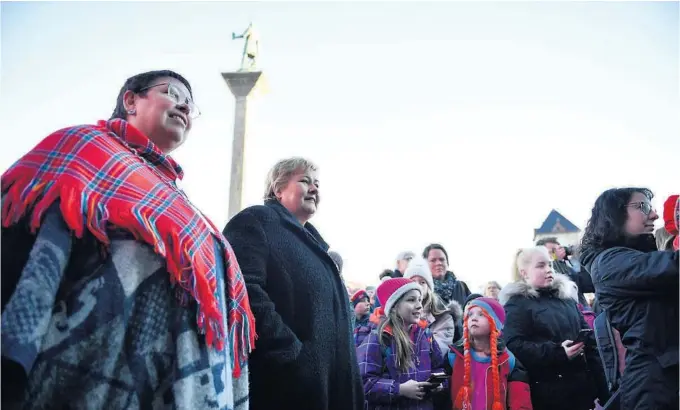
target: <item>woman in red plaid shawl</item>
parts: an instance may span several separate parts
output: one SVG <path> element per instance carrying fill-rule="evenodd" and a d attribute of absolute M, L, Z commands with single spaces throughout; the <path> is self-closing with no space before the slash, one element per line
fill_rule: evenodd
<path fill-rule="evenodd" d="M 248 409 L 247 357 L 254 342 L 254 321 L 239 267 L 229 245 L 218 229 L 195 208 L 176 184 L 183 174 L 178 164 L 168 154 L 184 143 L 198 113 L 188 81 L 172 71 L 154 71 L 133 76 L 123 84 L 111 120 L 62 129 L 46 137 L 2 175 L 2 404 L 14 407 L 92 409 L 170 408 L 185 409 Z"/>

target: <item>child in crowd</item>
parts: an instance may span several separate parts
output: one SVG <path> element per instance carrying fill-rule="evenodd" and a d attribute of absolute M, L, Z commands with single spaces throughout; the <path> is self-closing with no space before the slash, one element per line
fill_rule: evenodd
<path fill-rule="evenodd" d="M 531 410 L 532 406 L 527 373 L 516 358 L 504 345 L 501 337 L 505 316 L 504 308 L 493 298 L 481 297 L 468 301 L 465 311 L 463 340 L 450 348 L 448 356 L 452 370 L 451 387 L 451 396 L 454 410 Z"/>
<path fill-rule="evenodd" d="M 424 325 L 430 329 L 442 352 L 447 352 L 450 345 L 451 345 L 462 338 L 462 322 L 463 310 L 459 303 L 452 300 L 447 306 L 434 292 L 434 281 L 427 261 L 421 258 L 413 258 L 409 263 L 404 273 L 404 278 L 410 279 L 421 286 L 423 310 L 421 317 Z"/>
<path fill-rule="evenodd" d="M 423 307 L 421 289 L 417 283 L 405 278 L 387 279 L 378 286 L 376 294 L 383 307 L 384 316 L 381 317 L 379 326 L 373 329 L 357 349 L 360 371 L 363 381 L 367 404 L 367 409 L 400 410 L 433 410 L 432 395 L 439 393 L 448 388 L 448 380 L 444 381 L 439 387 L 427 382 L 432 373 L 443 372 L 444 359 L 441 351 L 431 332 L 420 324 Z"/>
<path fill-rule="evenodd" d="M 367 326 L 369 322 L 370 310 L 369 296 L 365 290 L 361 289 L 353 294 L 350 299 L 354 309 L 355 319 L 355 330 L 362 326 Z"/>
<path fill-rule="evenodd" d="M 369 309 L 369 313 L 362 316 L 362 318 L 357 320 L 354 327 L 354 332 L 355 346 L 358 348 L 373 330 L 377 328 L 384 317 L 384 309 L 378 305 L 378 307 L 374 309 Z M 364 311 L 361 305 L 362 298 L 358 304 L 354 306 L 356 315 Z M 376 302 L 378 302 L 377 294 L 374 293 L 373 297 Z M 352 299 L 352 303 L 354 303 L 354 299 Z"/>
<path fill-rule="evenodd" d="M 371 314 L 375 309 L 375 286 L 366 286 L 366 288 L 365 289 L 369 297 L 369 302 L 370 310 Z"/>

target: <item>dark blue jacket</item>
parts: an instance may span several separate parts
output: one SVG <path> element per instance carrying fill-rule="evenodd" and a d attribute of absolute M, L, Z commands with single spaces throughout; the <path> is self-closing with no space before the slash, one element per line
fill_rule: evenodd
<path fill-rule="evenodd" d="M 608 249 L 583 249 L 581 259 L 585 267 L 592 275 L 598 303 L 606 312 L 613 327 L 620 332 L 623 344 L 626 348 L 626 367 L 621 380 L 621 409 L 652 410 L 678 409 L 679 400 L 678 381 L 679 346 L 678 339 L 680 317 L 678 308 L 679 269 L 678 251 L 643 251 L 627 247 L 613 247 Z"/>

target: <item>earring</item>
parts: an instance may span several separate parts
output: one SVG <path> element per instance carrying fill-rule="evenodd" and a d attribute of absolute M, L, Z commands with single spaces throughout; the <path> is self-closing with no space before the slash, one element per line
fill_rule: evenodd
<path fill-rule="evenodd" d="M 127 111 L 128 115 L 132 115 L 136 114 L 136 110 L 134 109 L 130 109 Z"/>

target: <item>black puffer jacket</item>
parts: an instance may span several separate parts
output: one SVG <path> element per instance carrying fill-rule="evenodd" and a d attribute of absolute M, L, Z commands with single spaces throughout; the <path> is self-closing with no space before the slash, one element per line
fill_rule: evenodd
<path fill-rule="evenodd" d="M 599 306 L 604 309 L 612 324 L 621 334 L 623 344 L 626 348 L 626 366 L 621 381 L 621 409 L 626 410 L 677 410 L 679 406 L 678 375 L 679 369 L 678 338 L 680 317 L 678 308 L 679 269 L 679 252 L 661 251 L 646 252 L 626 247 L 615 247 L 608 249 L 584 249 L 581 258 L 585 267 L 592 275 Z"/>
<path fill-rule="evenodd" d="M 584 356 L 579 356 L 570 360 L 561 344 L 566 340 L 575 340 L 580 330 L 588 327 L 576 304 L 577 295 L 575 284 L 564 275 L 554 273 L 554 281 L 549 289 L 535 290 L 522 281 L 507 285 L 499 295 L 499 301 L 505 306 L 506 318 L 503 336 L 507 346 L 526 367 L 531 381 L 531 396 L 534 410 L 584 410 L 593 408 L 596 397 L 600 396 L 603 403 L 606 398 L 606 384 L 596 348 L 595 340 L 591 337 L 586 347 Z"/>
<path fill-rule="evenodd" d="M 329 247 L 314 227 L 308 223 L 303 227 L 284 206 L 275 200 L 269 200 L 262 206 L 253 206 L 242 211 L 230 220 L 224 231 L 233 248 L 244 276 L 258 335 L 254 350 L 250 356 L 250 410 L 288 409 L 309 410 L 358 410 L 364 407 L 364 395 L 353 338 L 348 296 L 337 267 L 327 252 Z"/>

